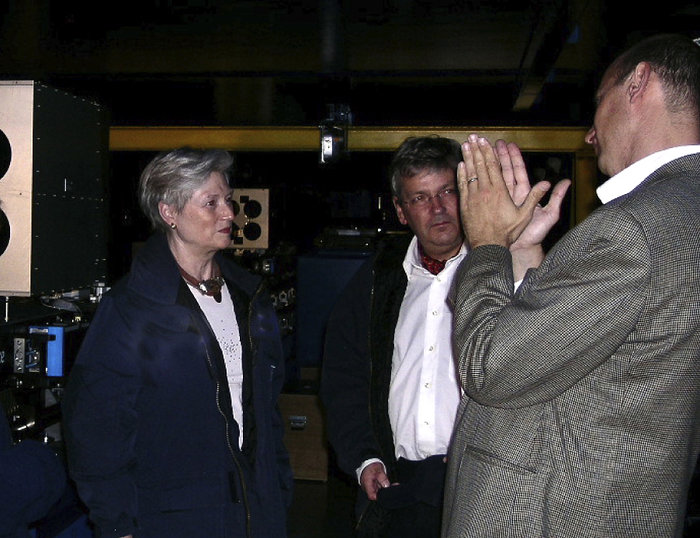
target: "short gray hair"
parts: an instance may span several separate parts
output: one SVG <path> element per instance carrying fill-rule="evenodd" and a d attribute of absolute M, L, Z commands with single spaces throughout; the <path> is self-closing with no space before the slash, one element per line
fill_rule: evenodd
<path fill-rule="evenodd" d="M 420 137 L 410 137 L 404 140 L 394 154 L 390 166 L 390 177 L 392 194 L 398 198 L 401 196 L 402 180 L 415 175 L 424 171 L 434 171 L 451 170 L 456 174 L 458 163 L 462 161 L 461 146 L 456 140 L 435 135 Z"/>
<path fill-rule="evenodd" d="M 173 206 L 178 212 L 182 210 L 195 191 L 205 183 L 213 172 L 220 172 L 228 183 L 230 179 L 230 171 L 233 164 L 233 158 L 228 151 L 215 149 L 203 150 L 184 147 L 170 151 L 160 153 L 146 166 L 141 175 L 139 184 L 138 195 L 141 208 L 155 230 L 169 231 L 169 227 L 161 217 L 158 206 L 160 202 Z"/>

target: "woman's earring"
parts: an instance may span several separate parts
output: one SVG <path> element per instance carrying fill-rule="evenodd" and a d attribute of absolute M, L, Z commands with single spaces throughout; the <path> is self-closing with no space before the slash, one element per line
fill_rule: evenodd
<path fill-rule="evenodd" d="M 172 228 L 170 229 L 176 229 L 177 227 L 175 223 L 173 222 L 168 225 Z"/>

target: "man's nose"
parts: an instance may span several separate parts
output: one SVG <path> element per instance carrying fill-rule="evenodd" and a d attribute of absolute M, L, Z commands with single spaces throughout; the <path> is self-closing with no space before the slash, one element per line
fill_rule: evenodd
<path fill-rule="evenodd" d="M 431 211 L 440 212 L 445 211 L 445 202 L 440 196 L 436 195 L 430 198 L 430 207 Z"/>

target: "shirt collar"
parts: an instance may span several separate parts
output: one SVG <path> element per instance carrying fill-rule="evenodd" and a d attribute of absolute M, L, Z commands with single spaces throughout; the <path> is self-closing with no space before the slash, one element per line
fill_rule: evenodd
<path fill-rule="evenodd" d="M 654 153 L 634 163 L 609 179 L 596 190 L 599 199 L 605 204 L 632 191 L 648 177 L 652 173 L 664 165 L 678 158 L 695 153 L 700 153 L 700 145 L 686 145 L 671 148 Z"/>
<path fill-rule="evenodd" d="M 426 269 L 422 265 L 418 247 L 418 241 L 416 236 L 414 236 L 411 241 L 407 250 L 403 263 L 403 267 L 408 278 L 410 279 L 412 271 L 419 270 L 432 277 L 434 276 Z M 447 260 L 445 267 L 446 269 L 453 264 L 458 263 L 466 255 L 467 251 L 466 245 L 463 242 L 459 252 L 453 257 Z"/>

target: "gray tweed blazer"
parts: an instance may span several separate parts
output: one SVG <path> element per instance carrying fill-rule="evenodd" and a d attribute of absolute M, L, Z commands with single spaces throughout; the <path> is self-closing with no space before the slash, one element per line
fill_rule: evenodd
<path fill-rule="evenodd" d="M 456 277 L 454 341 L 460 377 L 467 396 L 462 400 L 449 457 L 443 537 L 615 537 L 668 537 L 681 535 L 688 487 L 700 445 L 700 154 L 674 160 L 651 175 L 635 191 L 600 208 L 553 247 L 539 268 L 530 272 L 515 295 L 509 251 L 497 246 L 480 247 L 471 252 Z"/>

